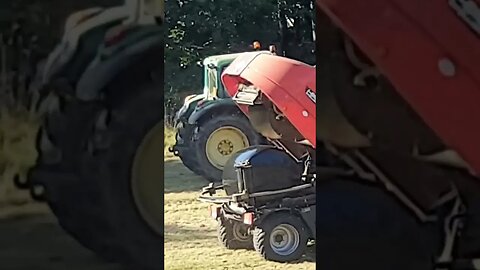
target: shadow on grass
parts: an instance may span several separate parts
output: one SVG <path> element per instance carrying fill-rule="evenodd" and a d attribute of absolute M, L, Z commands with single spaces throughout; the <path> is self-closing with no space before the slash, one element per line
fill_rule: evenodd
<path fill-rule="evenodd" d="M 50 210 L 48 206 L 40 203 L 30 202 L 32 203 L 22 204 L 8 203 L 0 205 L 0 221 L 6 220 L 7 221 L 19 221 L 50 215 Z"/>
<path fill-rule="evenodd" d="M 90 251 L 79 244 L 59 227 L 55 219 L 48 213 L 41 214 L 42 209 L 39 209 L 37 213 L 35 209 L 16 209 L 2 209 L 3 212 L 9 210 L 11 214 L 6 215 L 5 218 L 0 220 L 0 237 L 3 247 L 0 251 L 0 255 L 1 269 L 10 269 L 25 270 L 34 269 L 63 270 L 67 269 L 72 270 L 82 270 L 86 269 L 95 270 L 128 270 L 120 265 L 105 262 Z"/>
<path fill-rule="evenodd" d="M 215 236 L 212 236 L 213 231 L 202 230 L 202 228 L 196 229 L 190 229 L 175 225 L 165 225 L 164 243 L 173 242 L 180 242 L 196 240 L 202 240 L 211 239 L 216 240 Z"/>
<path fill-rule="evenodd" d="M 209 182 L 200 176 L 196 175 L 185 167 L 180 160 L 176 159 L 170 159 L 164 161 L 165 171 L 165 184 L 164 189 L 165 193 L 193 192 L 200 192 L 203 186 L 207 186 Z"/>

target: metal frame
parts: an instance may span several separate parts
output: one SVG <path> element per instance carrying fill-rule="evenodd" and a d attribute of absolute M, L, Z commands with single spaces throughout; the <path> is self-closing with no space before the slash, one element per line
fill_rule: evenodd
<path fill-rule="evenodd" d="M 225 186 L 222 185 L 218 186 L 214 186 L 213 183 L 208 186 L 203 188 L 201 195 L 198 199 L 203 202 L 218 204 L 233 202 L 243 202 L 249 199 L 269 196 L 276 195 L 284 193 L 285 194 L 296 192 L 310 188 L 314 188 L 315 184 L 313 183 L 298 185 L 290 188 L 270 191 L 264 191 L 250 194 L 245 192 L 237 193 L 230 196 L 214 196 L 216 193 L 216 191 L 221 189 Z M 204 195 L 208 193 L 210 195 Z"/>

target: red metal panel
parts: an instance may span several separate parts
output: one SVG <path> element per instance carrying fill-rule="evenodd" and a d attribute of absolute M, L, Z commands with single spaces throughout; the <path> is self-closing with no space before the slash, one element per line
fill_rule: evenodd
<path fill-rule="evenodd" d="M 239 82 L 245 80 L 257 87 L 273 102 L 299 132 L 316 147 L 316 105 L 306 94 L 307 88 L 316 93 L 316 72 L 315 67 L 290 59 L 283 57 L 266 54 L 260 54 L 251 61 L 251 56 L 239 57 L 232 62 L 222 75 L 223 82 L 228 91 L 232 96 L 236 94 Z M 243 68 L 247 62 L 249 66 Z M 242 107 L 242 110 L 246 111 L 246 107 Z"/>
<path fill-rule="evenodd" d="M 454 149 L 465 159 L 476 172 L 480 172 L 480 127 L 477 123 L 480 116 L 480 42 L 476 35 L 456 14 L 448 5 L 448 0 L 426 1 L 404 0 L 317 0 L 317 5 L 340 27 L 346 32 L 392 82 L 397 90 L 424 120 L 450 147 Z M 455 67 L 455 75 L 446 77 L 440 70 L 439 63 L 442 59 L 451 61 Z"/>

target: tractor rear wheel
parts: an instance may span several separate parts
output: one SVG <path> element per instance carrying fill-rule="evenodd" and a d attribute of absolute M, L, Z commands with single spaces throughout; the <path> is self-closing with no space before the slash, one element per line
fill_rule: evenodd
<path fill-rule="evenodd" d="M 226 163 L 233 154 L 247 147 L 261 143 L 261 137 L 251 126 L 247 118 L 241 115 L 227 115 L 223 114 L 214 116 L 200 125 L 198 133 L 194 135 L 194 142 L 197 162 L 201 171 L 201 175 L 208 180 L 217 182 L 221 181 L 223 169 Z"/>
<path fill-rule="evenodd" d="M 126 98 L 115 98 L 122 101 L 104 105 L 97 105 L 83 111 L 79 108 L 89 107 L 84 104 L 72 109 L 63 119 L 64 121 L 51 123 L 49 129 L 52 139 L 61 150 L 63 157 L 61 165 L 43 165 L 43 170 L 53 171 L 53 175 L 63 172 L 70 177 L 59 177 L 58 181 L 43 177 L 33 177 L 34 182 L 41 183 L 46 188 L 46 198 L 61 226 L 79 242 L 99 255 L 109 260 L 126 264 L 138 269 L 161 269 L 160 259 L 163 249 L 163 166 L 162 162 L 163 151 L 163 93 L 159 90 L 162 86 L 150 84 L 136 89 L 134 96 Z M 102 125 L 98 125 L 98 118 L 108 110 L 108 116 Z"/>

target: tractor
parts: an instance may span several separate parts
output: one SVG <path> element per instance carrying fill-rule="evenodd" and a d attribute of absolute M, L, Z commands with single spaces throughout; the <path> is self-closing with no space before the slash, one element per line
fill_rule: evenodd
<path fill-rule="evenodd" d="M 263 140 L 262 136 L 252 128 L 248 120 L 241 112 L 232 100 L 221 81 L 221 74 L 230 64 L 233 60 L 244 53 L 229 54 L 212 56 L 203 59 L 204 86 L 202 94 L 187 96 L 182 107 L 177 112 L 174 119 L 175 126 L 177 130 L 176 139 L 176 144 L 169 150 L 179 157 L 187 168 L 211 181 L 220 181 L 223 168 L 225 163 L 232 154 L 251 145 L 261 144 Z"/>
<path fill-rule="evenodd" d="M 105 259 L 131 266 L 135 269 L 160 269 L 163 249 L 163 168 L 162 164 L 163 134 L 163 62 L 164 44 L 163 40 L 164 2 L 156 0 L 126 0 L 124 5 L 108 8 L 97 7 L 73 13 L 66 21 L 63 36 L 54 50 L 35 68 L 37 72 L 32 81 L 20 90 L 17 83 L 3 84 L 0 120 L 0 135 L 3 143 L 0 152 L 3 181 L 14 181 L 19 188 L 29 191 L 34 199 L 48 203 L 62 228 L 84 246 Z"/>

